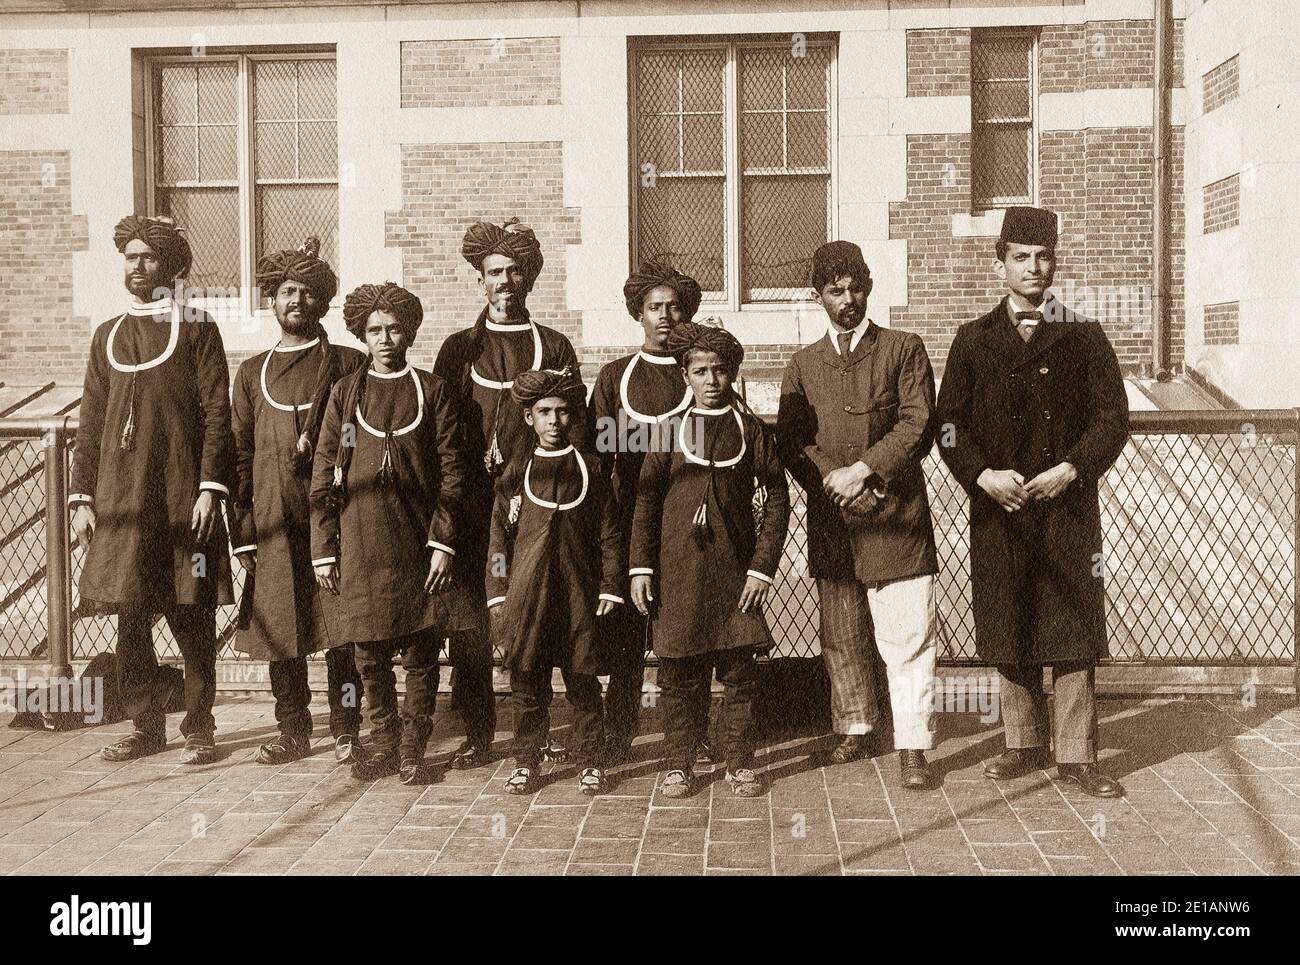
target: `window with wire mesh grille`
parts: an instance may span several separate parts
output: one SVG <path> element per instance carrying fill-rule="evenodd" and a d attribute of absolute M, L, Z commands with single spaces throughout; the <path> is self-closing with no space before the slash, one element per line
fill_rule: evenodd
<path fill-rule="evenodd" d="M 1027 31 L 973 30 L 971 41 L 971 100 L 972 134 L 971 172 L 972 208 L 979 209 L 1021 203 L 1032 204 L 1034 192 L 1034 34 Z"/>
<path fill-rule="evenodd" d="M 808 261 L 814 248 L 828 240 L 832 222 L 832 124 L 834 45 L 829 39 L 784 38 L 778 41 L 649 43 L 633 49 L 632 132 L 636 179 L 632 248 L 634 262 L 665 261 L 698 279 L 704 291 L 706 304 L 735 309 L 742 303 L 784 301 L 808 297 Z"/>
<path fill-rule="evenodd" d="M 321 238 L 321 256 L 337 269 L 338 176 L 335 63 L 331 57 L 240 54 L 159 60 L 150 63 L 150 211 L 172 216 L 186 229 L 195 255 L 189 285 L 218 293 L 250 292 L 251 308 L 261 303 L 252 283 L 256 261 L 262 252 L 299 247 L 309 235 Z"/>

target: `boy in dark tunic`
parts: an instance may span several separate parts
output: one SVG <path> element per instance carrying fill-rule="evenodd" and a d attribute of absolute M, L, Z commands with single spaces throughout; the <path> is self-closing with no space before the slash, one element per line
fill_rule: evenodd
<path fill-rule="evenodd" d="M 692 320 L 700 304 L 701 292 L 697 281 L 669 267 L 651 263 L 629 277 L 623 289 L 627 311 L 645 330 L 642 349 L 609 363 L 600 370 L 593 389 L 591 429 L 595 448 L 612 479 L 620 512 L 620 531 L 626 543 L 630 536 L 639 474 L 647 451 L 670 440 L 675 416 L 680 416 L 693 400 L 681 369 L 667 348 L 672 327 Z M 626 760 L 637 732 L 646 652 L 649 647 L 649 622 L 633 607 L 617 607 L 602 623 L 602 644 L 610 679 L 604 702 L 607 737 L 607 763 L 613 765 Z"/>
<path fill-rule="evenodd" d="M 118 613 L 117 669 L 119 694 L 134 725 L 132 733 L 102 750 L 105 760 L 124 761 L 155 753 L 165 748 L 165 710 L 171 695 L 160 672 L 151 638 L 155 615 L 164 614 L 184 659 L 184 763 L 204 764 L 216 760 L 214 705 L 216 673 L 215 606 L 234 602 L 220 501 L 229 495 L 230 431 L 229 378 L 222 340 L 216 323 L 203 312 L 182 305 L 178 282 L 188 276 L 192 251 L 171 219 L 129 216 L 115 226 L 114 243 L 125 259 L 130 305 L 123 314 L 100 325 L 93 338 L 85 380 L 69 500 L 74 532 L 88 552 L 80 581 L 81 599 L 97 611 Z"/>
<path fill-rule="evenodd" d="M 731 392 L 745 353 L 737 340 L 723 329 L 684 322 L 670 332 L 669 347 L 685 372 L 694 400 L 679 423 L 673 452 L 653 451 L 646 456 L 639 479 L 630 553 L 631 596 L 640 613 L 649 617 L 652 603 L 658 604 L 652 622 L 665 721 L 667 753 L 662 792 L 672 798 L 691 793 L 699 703 L 707 700 L 713 672 L 724 687 L 723 728 L 728 782 L 739 797 L 761 795 L 764 785 L 752 767 L 754 748 L 752 705 L 757 686 L 756 652 L 769 651 L 773 641 L 761 609 L 779 564 L 789 516 L 788 486 L 771 431 Z"/>
<path fill-rule="evenodd" d="M 577 450 L 569 440 L 585 402 L 585 387 L 569 370 L 519 373 L 510 392 L 536 436 L 532 454 L 518 453 L 497 485 L 486 578 L 494 641 L 501 644 L 510 675 L 515 717 L 514 752 L 515 768 L 505 787 L 513 794 L 533 792 L 547 734 L 552 668 L 562 669 L 568 698 L 575 711 L 574 729 L 580 791 L 591 796 L 608 788 L 603 769 L 604 724 L 595 640 L 597 621 L 623 603 L 624 556 L 613 489 L 596 456 Z"/>
<path fill-rule="evenodd" d="M 333 383 L 364 366 L 367 358 L 355 349 L 332 345 L 320 322 L 337 290 L 337 280 L 329 265 L 318 258 L 319 240 L 312 237 L 300 251 L 281 251 L 262 258 L 256 280 L 270 301 L 283 333 L 278 345 L 243 362 L 236 375 L 232 403 L 237 483 L 231 509 L 233 553 L 247 571 L 236 647 L 268 664 L 279 736 L 258 749 L 257 763 L 284 764 L 308 755 L 312 730 L 307 655 L 325 649 L 331 733 L 338 761 L 351 763 L 359 731 L 361 686 L 351 645 L 342 633 L 340 598 L 319 591 L 311 561 L 309 493 L 314 449 Z"/>
<path fill-rule="evenodd" d="M 531 320 L 525 304 L 544 262 L 534 231 L 512 218 L 502 226 L 480 221 L 465 231 L 461 255 L 477 271 L 485 305 L 472 327 L 451 334 L 440 348 L 433 371 L 444 379 L 461 404 L 467 461 L 461 552 L 457 559 L 457 578 L 482 608 L 485 599 L 483 584 L 493 500 L 493 486 L 518 449 L 532 446 L 533 438 L 519 406 L 508 395 L 516 375 L 527 370 L 578 368 L 577 357 L 569 340 L 560 332 Z M 492 650 L 485 624 L 454 635 L 451 640 L 453 699 L 466 721 L 466 740 L 452 755 L 451 766 L 458 769 L 477 767 L 488 761 L 495 728 L 495 706 L 492 682 Z"/>
<path fill-rule="evenodd" d="M 350 332 L 367 342 L 369 365 L 338 381 L 332 390 L 315 455 L 312 492 L 312 560 L 319 585 L 341 597 L 341 634 L 356 646 L 356 662 L 364 687 L 370 743 L 352 766 L 353 777 L 370 780 L 397 773 L 405 784 L 429 783 L 431 774 L 423 758 L 431 730 L 438 682 L 437 654 L 446 634 L 473 625 L 479 615 L 452 577 L 452 561 L 459 546 L 458 527 L 465 474 L 456 405 L 446 384 L 438 377 L 410 366 L 405 355 L 422 320 L 422 305 L 413 294 L 391 283 L 360 286 L 345 299 L 344 318 Z M 399 718 L 392 659 L 401 654 L 406 691 Z"/>

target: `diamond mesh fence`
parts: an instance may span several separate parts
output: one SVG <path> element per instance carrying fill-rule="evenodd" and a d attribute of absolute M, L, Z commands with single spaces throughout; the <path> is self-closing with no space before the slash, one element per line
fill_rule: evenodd
<path fill-rule="evenodd" d="M 1125 451 L 1100 485 L 1111 661 L 1177 665 L 1283 665 L 1295 660 L 1296 527 L 1295 436 L 1171 430 L 1150 425 L 1135 428 Z M 5 439 L 0 425 L 0 659 L 40 659 L 46 656 L 45 503 L 42 448 L 38 440 Z M 952 663 L 977 662 L 969 575 L 968 500 L 934 453 L 925 463 L 940 566 L 937 594 L 941 661 Z M 816 582 L 809 578 L 804 495 L 791 481 L 792 511 L 788 536 L 767 614 L 776 642 L 773 657 L 813 657 L 819 653 Z M 76 591 L 84 554 L 72 547 L 73 658 L 82 659 L 114 647 L 115 619 L 82 613 Z M 236 607 L 217 610 L 222 659 L 241 657 L 233 648 Z M 180 657 L 164 620 L 154 627 L 160 657 Z M 242 592 L 243 574 L 235 564 L 236 594 Z"/>

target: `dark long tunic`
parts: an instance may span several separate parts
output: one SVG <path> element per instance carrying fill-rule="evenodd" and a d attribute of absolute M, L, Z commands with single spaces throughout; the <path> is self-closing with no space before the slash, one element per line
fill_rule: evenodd
<path fill-rule="evenodd" d="M 335 383 L 324 419 L 313 465 L 311 536 L 313 563 L 338 562 L 343 634 L 349 642 L 387 641 L 432 627 L 448 632 L 478 626 L 479 618 L 460 583 L 431 596 L 423 590 L 434 546 L 461 551 L 459 531 L 465 473 L 456 407 L 444 380 L 410 366 L 402 373 L 384 377 L 371 370 L 357 371 Z M 344 424 L 354 433 L 355 448 L 346 481 L 346 503 L 340 515 L 334 516 L 325 507 Z M 343 409 L 350 386 L 359 379 L 368 379 L 356 423 Z M 379 478 L 387 432 L 387 439 L 397 479 L 388 485 Z"/>
<path fill-rule="evenodd" d="M 240 364 L 232 395 L 232 422 L 236 452 L 236 491 L 230 507 L 233 551 L 256 550 L 255 574 L 245 584 L 236 648 L 257 658 L 277 662 L 350 642 L 342 631 L 341 599 L 318 588 L 312 566 L 309 495 L 311 475 L 295 472 L 291 456 L 310 413 L 324 351 L 318 339 L 306 345 L 274 349 L 257 355 Z M 333 382 L 365 365 L 366 355 L 350 347 L 331 345 Z"/>
<path fill-rule="evenodd" d="M 561 454 L 520 455 L 498 481 L 492 519 L 486 582 L 490 599 L 504 598 L 496 626 L 507 668 L 522 671 L 557 666 L 588 674 L 598 673 L 595 617 L 599 597 L 626 603 L 621 590 L 625 563 L 614 492 L 596 457 L 571 448 Z M 516 523 L 509 522 L 514 499 Z"/>
<path fill-rule="evenodd" d="M 740 613 L 738 606 L 748 573 L 773 581 L 779 563 L 789 516 L 788 486 L 770 430 L 752 415 L 727 409 L 719 415 L 700 415 L 691 408 L 684 427 L 695 458 L 713 457 L 715 468 L 690 461 L 679 447 L 670 453 L 652 451 L 645 458 L 639 480 L 630 551 L 630 573 L 654 572 L 659 586 L 653 620 L 654 647 L 659 656 L 676 658 L 736 647 L 770 648 L 773 642 L 764 617 L 760 612 Z M 692 520 L 706 492 L 710 539 L 702 543 L 694 536 Z M 760 531 L 755 533 L 753 504 L 757 481 L 768 490 Z M 724 465 L 739 455 L 738 463 Z"/>
<path fill-rule="evenodd" d="M 592 391 L 590 428 L 593 450 L 599 455 L 612 480 L 619 510 L 619 529 L 624 542 L 624 555 L 631 536 L 638 480 L 646 453 L 651 447 L 670 445 L 675 426 L 674 415 L 680 416 L 691 399 L 680 367 L 672 356 L 642 351 L 616 359 L 601 368 Z M 605 618 L 605 642 L 612 652 L 648 648 L 650 641 L 646 620 L 632 605 L 618 607 Z"/>
<path fill-rule="evenodd" d="M 1097 482 L 1123 450 L 1128 435 L 1128 405 L 1118 361 L 1101 326 L 1089 320 L 1065 320 L 1072 315 L 1053 299 L 1044 304 L 1044 321 L 1027 344 L 1016 331 L 1004 300 L 988 314 L 959 328 L 949 353 L 936 407 L 940 455 L 971 498 L 971 570 L 977 653 L 991 663 L 1041 664 L 1098 658 L 1108 653 L 1101 559 L 1102 543 Z M 1007 513 L 975 483 L 984 469 L 1014 469 L 1027 481 L 1062 462 L 1070 462 L 1080 475 L 1062 494 L 1047 502 L 1030 501 L 1019 512 Z"/>
<path fill-rule="evenodd" d="M 79 584 L 82 600 L 106 612 L 124 604 L 147 605 L 158 613 L 176 604 L 216 605 L 234 603 L 225 528 L 219 508 L 213 535 L 206 545 L 196 544 L 191 531 L 192 510 L 202 488 L 226 496 L 231 482 L 229 378 L 222 340 L 216 323 L 200 310 L 159 306 L 157 314 L 127 314 L 101 324 L 94 334 L 85 378 L 69 503 L 92 502 L 98 519 Z M 129 452 L 119 446 L 134 390 L 134 447 Z M 133 373 L 122 368 L 149 365 Z"/>
<path fill-rule="evenodd" d="M 498 331 L 488 327 L 485 307 L 474 326 L 453 333 L 441 345 L 432 371 L 447 382 L 461 407 L 466 462 L 465 499 L 461 550 L 456 559 L 458 577 L 481 602 L 493 499 L 493 484 L 520 448 L 533 445 L 535 437 L 524 420 L 522 408 L 510 397 L 509 384 L 519 372 L 531 369 L 562 369 L 569 364 L 577 374 L 577 357 L 569 340 L 557 330 L 529 321 L 511 331 Z M 485 467 L 484 458 L 494 437 L 504 461 L 490 473 Z M 483 382 L 496 383 L 505 387 L 497 388 Z"/>

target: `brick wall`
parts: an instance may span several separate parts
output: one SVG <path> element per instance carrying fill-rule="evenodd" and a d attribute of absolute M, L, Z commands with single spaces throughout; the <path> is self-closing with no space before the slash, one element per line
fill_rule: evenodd
<path fill-rule="evenodd" d="M 405 108 L 484 106 L 525 106 L 560 104 L 560 43 L 557 37 L 535 38 L 498 38 L 482 40 L 450 40 L 403 42 L 401 46 L 401 106 Z"/>
<path fill-rule="evenodd" d="M 970 31 L 966 29 L 922 29 L 906 31 L 907 96 L 967 96 L 970 92 Z"/>
<path fill-rule="evenodd" d="M 1080 24 L 1048 25 L 1041 28 L 1039 39 L 1040 93 L 1067 93 L 1087 90 L 1147 88 L 1152 86 L 1154 27 L 1151 21 L 1099 21 Z M 1174 20 L 1172 32 L 1171 70 L 1174 85 L 1179 87 L 1183 69 L 1183 20 Z"/>
<path fill-rule="evenodd" d="M 82 378 L 88 341 L 88 319 L 74 316 L 72 302 L 72 252 L 88 248 L 88 231 L 85 218 L 72 213 L 69 154 L 65 151 L 0 151 L 0 264 L 5 265 L 5 297 L 0 300 L 0 371 L 30 373 L 44 379 L 78 382 Z"/>
<path fill-rule="evenodd" d="M 1236 345 L 1239 340 L 1239 303 L 1234 301 L 1223 303 L 1204 305 L 1204 345 Z"/>
<path fill-rule="evenodd" d="M 546 263 L 528 302 L 533 318 L 565 333 L 578 346 L 581 340 L 581 315 L 565 305 L 566 245 L 580 243 L 578 210 L 563 207 L 561 142 L 531 142 L 403 145 L 401 156 L 402 207 L 386 215 L 386 246 L 402 248 L 404 284 L 422 299 L 427 313 L 411 356 L 416 366 L 431 366 L 438 347 L 450 332 L 472 325 L 483 304 L 474 270 L 459 256 L 463 232 L 473 222 L 484 219 L 500 223 L 513 215 L 536 230 Z"/>
<path fill-rule="evenodd" d="M 1203 89 L 1203 98 L 1202 113 L 1207 114 L 1236 97 L 1239 91 L 1239 57 L 1235 55 L 1204 74 L 1202 79 Z"/>
<path fill-rule="evenodd" d="M 1240 180 L 1238 175 L 1234 174 L 1205 186 L 1203 190 L 1203 234 L 1208 234 L 1237 225 L 1239 221 Z"/>
<path fill-rule="evenodd" d="M 13 49 L 0 51 L 0 115 L 68 113 L 68 51 L 63 49 Z"/>

